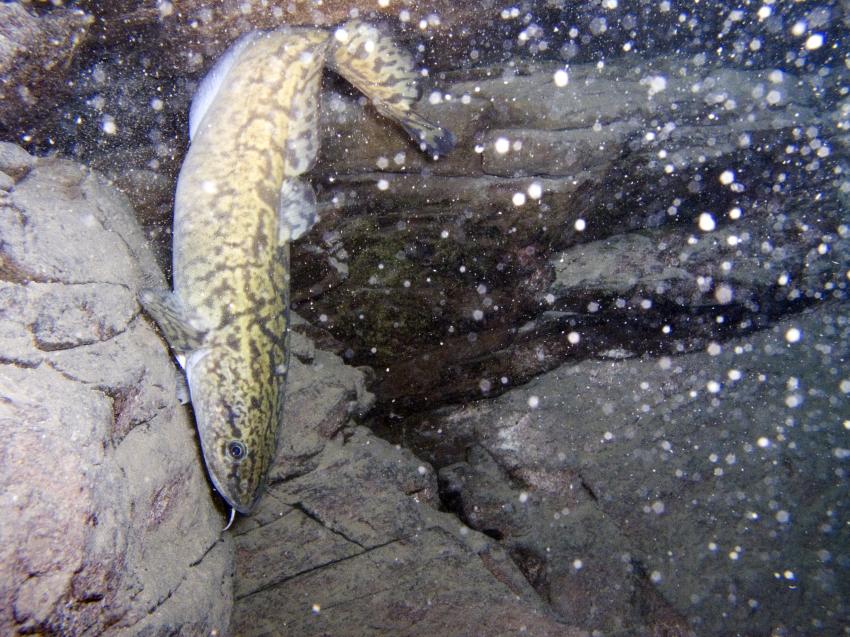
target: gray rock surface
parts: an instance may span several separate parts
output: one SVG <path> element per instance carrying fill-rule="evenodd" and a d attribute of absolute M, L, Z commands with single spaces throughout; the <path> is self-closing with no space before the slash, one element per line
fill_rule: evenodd
<path fill-rule="evenodd" d="M 850 455 L 850 379 L 845 362 L 850 352 L 850 312 L 846 303 L 831 302 L 785 320 L 752 336 L 709 345 L 705 350 L 672 357 L 645 356 L 628 360 L 589 360 L 561 367 L 495 399 L 441 410 L 422 417 L 404 433 L 408 444 L 438 467 L 443 496 L 468 524 L 497 537 L 556 610 L 587 627 L 610 633 L 626 627 L 656 635 L 661 627 L 677 627 L 671 634 L 728 635 L 731 625 L 740 634 L 839 634 L 850 619 L 846 515 L 849 507 L 846 461 Z"/>
<path fill-rule="evenodd" d="M 220 534 L 223 523 L 202 469 L 191 416 L 176 400 L 176 370 L 164 344 L 136 303 L 137 289 L 163 281 L 127 200 L 100 176 L 68 161 L 31 158 L 18 147 L 0 145 L 0 168 L 11 183 L 0 192 L 0 431 L 5 441 L 0 454 L 0 498 L 4 513 L 0 522 L 0 631 L 5 635 L 30 633 L 68 635 L 206 635 L 227 628 L 232 602 L 232 541 Z"/>
<path fill-rule="evenodd" d="M 231 631 L 240 636 L 273 634 L 358 636 L 375 635 L 513 635 L 523 632 L 535 635 L 579 636 L 584 632 L 557 621 L 500 546 L 462 524 L 452 515 L 438 512 L 437 484 L 433 470 L 406 451 L 377 438 L 365 428 L 353 426 L 349 417 L 370 407 L 373 397 L 363 390 L 363 373 L 343 364 L 341 359 L 315 348 L 297 329 L 293 337 L 294 360 L 290 372 L 283 443 L 272 471 L 272 483 L 254 516 L 239 519 L 234 528 L 236 548 L 235 601 Z"/>

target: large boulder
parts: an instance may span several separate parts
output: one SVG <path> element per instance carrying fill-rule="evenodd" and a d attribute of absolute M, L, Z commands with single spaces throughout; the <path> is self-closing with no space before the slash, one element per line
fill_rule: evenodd
<path fill-rule="evenodd" d="M 33 158 L 12 144 L 0 144 L 0 426 L 5 442 L 0 453 L 0 488 L 4 513 L 0 522 L 0 633 L 202 635 L 227 629 L 231 606 L 232 541 L 221 533 L 224 519 L 214 503 L 199 456 L 193 423 L 186 408 L 177 403 L 176 369 L 163 342 L 136 303 L 136 293 L 143 285 L 163 285 L 162 278 L 126 199 L 97 174 L 69 161 Z"/>

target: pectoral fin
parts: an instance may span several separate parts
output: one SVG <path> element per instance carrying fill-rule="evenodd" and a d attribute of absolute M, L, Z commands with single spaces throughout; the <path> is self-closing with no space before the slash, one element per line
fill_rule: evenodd
<path fill-rule="evenodd" d="M 311 185 L 298 179 L 285 179 L 281 188 L 279 206 L 279 243 L 295 240 L 305 234 L 318 220 L 316 195 Z"/>
<path fill-rule="evenodd" d="M 420 145 L 420 149 L 432 156 L 443 156 L 449 153 L 455 146 L 456 140 L 452 132 L 426 119 L 411 109 L 403 115 L 397 116 L 398 121 L 408 134 Z M 393 116 L 392 113 L 381 111 L 385 115 Z"/>
<path fill-rule="evenodd" d="M 143 307 L 159 326 L 170 346 L 178 355 L 199 349 L 203 344 L 206 332 L 202 325 L 202 320 L 185 311 L 179 301 L 172 292 L 144 289 L 139 292 L 139 300 Z"/>

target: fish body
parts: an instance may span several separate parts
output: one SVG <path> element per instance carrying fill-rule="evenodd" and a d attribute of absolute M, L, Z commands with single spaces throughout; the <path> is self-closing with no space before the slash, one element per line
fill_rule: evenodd
<path fill-rule="evenodd" d="M 370 96 L 378 111 L 397 120 L 428 153 L 443 154 L 454 144 L 450 133 L 415 114 L 411 107 L 417 96 L 412 60 L 371 25 L 355 20 L 332 31 L 307 27 L 286 27 L 270 32 L 248 34 L 234 44 L 203 82 L 190 113 L 191 143 L 179 175 L 175 199 L 173 239 L 173 292 L 142 291 L 139 300 L 160 326 L 186 373 L 205 462 L 212 484 L 233 509 L 247 515 L 255 505 L 276 452 L 282 420 L 288 353 L 289 242 L 307 231 L 316 220 L 316 200 L 310 184 L 299 178 L 314 165 L 318 149 L 319 94 L 322 70 L 328 65 Z"/>

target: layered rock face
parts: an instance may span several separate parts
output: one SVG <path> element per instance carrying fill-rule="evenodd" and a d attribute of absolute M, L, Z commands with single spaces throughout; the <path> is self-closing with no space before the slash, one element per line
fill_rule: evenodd
<path fill-rule="evenodd" d="M 200 463 L 191 416 L 176 400 L 177 372 L 163 343 L 141 312 L 135 298 L 139 288 L 164 282 L 127 200 L 102 177 L 70 161 L 33 158 L 17 146 L 0 143 L 0 237 L 0 331 L 0 429 L 4 438 L 0 476 L 4 513 L 0 526 L 0 631 L 4 634 L 206 634 L 226 631 L 230 618 L 233 545 L 229 537 L 221 537 L 222 519 L 214 504 Z"/>
<path fill-rule="evenodd" d="M 479 79 L 450 82 L 448 90 L 433 94 L 430 114 L 460 134 L 459 148 L 444 161 L 431 163 L 408 149 L 400 131 L 383 138 L 378 123 L 361 125 L 357 106 L 329 98 L 324 161 L 318 165 L 327 203 L 323 223 L 301 245 L 297 257 L 303 311 L 327 325 L 349 347 L 352 360 L 374 364 L 381 382 L 379 393 L 396 411 L 500 392 L 566 360 L 605 354 L 680 353 L 768 325 L 784 313 L 844 294 L 847 252 L 846 181 L 841 175 L 847 140 L 840 113 L 818 113 L 818 77 L 793 77 L 777 70 L 744 72 L 701 65 L 689 60 L 655 59 L 572 67 L 567 73 L 558 65 L 481 70 Z M 593 333 L 592 339 L 569 340 L 569 334 Z"/>

